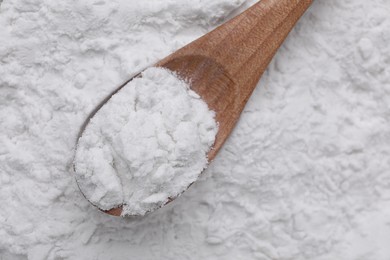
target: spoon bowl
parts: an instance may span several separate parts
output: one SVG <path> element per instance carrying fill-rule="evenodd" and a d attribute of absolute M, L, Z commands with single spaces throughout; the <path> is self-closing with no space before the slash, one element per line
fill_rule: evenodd
<path fill-rule="evenodd" d="M 215 111 L 219 128 L 213 148 L 208 154 L 208 160 L 212 161 L 233 129 L 252 92 L 278 49 L 296 23 L 311 4 L 313 0 L 262 0 L 243 13 L 195 41 L 191 43 L 160 61 L 154 66 L 166 68 L 174 72 L 180 77 L 189 81 L 192 90 L 196 92 L 208 105 L 211 110 Z M 89 121 L 109 99 L 130 81 L 129 80 L 110 95 L 93 111 L 81 130 L 80 137 Z M 111 215 L 120 216 L 122 212 L 122 206 L 105 212 Z M 170 198 L 169 202 L 176 198 Z"/>

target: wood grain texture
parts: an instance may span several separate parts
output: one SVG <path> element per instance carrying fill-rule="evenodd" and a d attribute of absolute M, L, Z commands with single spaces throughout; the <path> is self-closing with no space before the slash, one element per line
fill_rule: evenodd
<path fill-rule="evenodd" d="M 313 0 L 263 0 L 240 15 L 197 40 L 184 47 L 161 61 L 157 65 L 174 71 L 184 78 L 191 80 L 191 88 L 203 98 L 212 110 L 216 111 L 216 118 L 219 124 L 219 130 L 213 150 L 208 155 L 209 160 L 213 160 L 232 130 L 256 85 L 276 52 L 296 23 L 310 5 Z"/>
<path fill-rule="evenodd" d="M 311 4 L 313 0 L 263 0 L 223 25 L 167 57 L 156 64 L 156 66 L 168 68 L 183 78 L 190 80 L 192 89 L 199 94 L 216 114 L 216 119 L 219 124 L 219 129 L 213 149 L 208 154 L 209 161 L 213 160 L 234 127 L 252 92 L 278 49 L 296 23 Z M 105 212 L 118 217 L 122 211 L 121 207 Z"/>

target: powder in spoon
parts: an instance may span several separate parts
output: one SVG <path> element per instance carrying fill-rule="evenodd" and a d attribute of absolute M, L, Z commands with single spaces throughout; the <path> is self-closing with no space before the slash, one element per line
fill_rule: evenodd
<path fill-rule="evenodd" d="M 161 68 L 150 68 L 142 73 L 142 77 L 133 80 L 110 99 L 92 119 L 79 140 L 75 160 L 76 178 L 81 189 L 89 201 L 103 210 L 108 210 L 123 204 L 123 215 L 142 215 L 159 207 L 168 201 L 170 197 L 176 197 L 195 181 L 207 164 L 207 154 L 214 142 L 217 131 L 217 124 L 214 119 L 215 113 L 209 109 L 207 105 L 195 92 L 191 90 L 186 82 L 180 79 L 171 71 Z"/>

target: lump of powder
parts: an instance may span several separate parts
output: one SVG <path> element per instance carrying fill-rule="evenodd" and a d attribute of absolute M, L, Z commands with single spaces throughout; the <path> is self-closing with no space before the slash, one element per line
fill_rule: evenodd
<path fill-rule="evenodd" d="M 199 96 L 191 90 L 186 82 L 180 79 L 171 71 L 161 68 L 150 68 L 143 72 L 142 76 L 133 80 L 110 99 L 90 121 L 79 141 L 75 158 L 76 177 L 80 188 L 89 201 L 101 209 L 108 210 L 123 205 L 123 215 L 142 215 L 164 205 L 171 197 L 176 197 L 195 181 L 207 164 L 207 154 L 214 142 L 217 131 L 217 124 L 214 119 L 215 114 Z"/>

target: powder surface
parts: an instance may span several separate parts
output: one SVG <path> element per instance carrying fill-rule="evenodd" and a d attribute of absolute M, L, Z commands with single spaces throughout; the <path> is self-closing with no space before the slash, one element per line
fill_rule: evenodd
<path fill-rule="evenodd" d="M 72 171 L 75 145 L 80 128 L 92 110 L 111 92 L 131 76 L 212 29 L 256 1 L 238 0 L 86 0 L 82 1 L 22 0 L 3 0 L 0 11 L 0 259 L 11 260 L 87 260 L 134 260 L 178 259 L 269 260 L 388 260 L 390 255 L 390 67 L 390 0 L 316 0 L 281 48 L 253 94 L 234 131 L 216 158 L 190 189 L 173 202 L 141 219 L 130 220 L 108 216 L 94 208 L 80 193 Z"/>
<path fill-rule="evenodd" d="M 122 215 L 142 215 L 164 205 L 171 198 L 175 198 L 196 180 L 207 164 L 207 154 L 214 142 L 218 127 L 214 119 L 214 113 L 208 109 L 207 105 L 195 92 L 191 90 L 186 82 L 180 79 L 171 71 L 161 68 L 149 68 L 143 72 L 141 77 L 135 78 L 110 99 L 91 120 L 79 140 L 75 158 L 76 176 L 79 185 L 86 198 L 101 209 L 108 210 L 123 205 Z"/>

